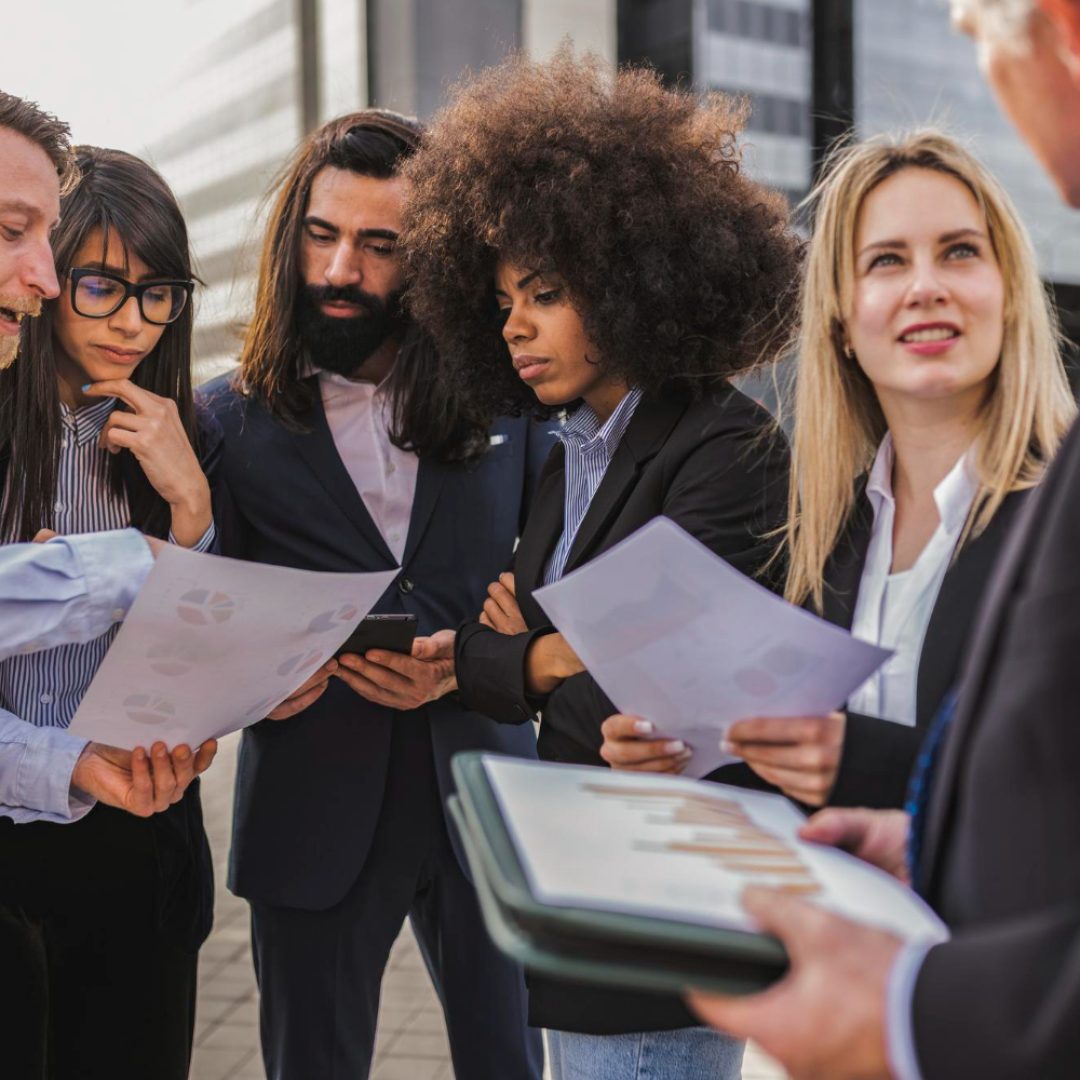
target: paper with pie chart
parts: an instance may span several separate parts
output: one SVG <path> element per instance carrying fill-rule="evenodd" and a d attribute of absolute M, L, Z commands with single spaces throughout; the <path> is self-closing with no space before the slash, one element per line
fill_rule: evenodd
<path fill-rule="evenodd" d="M 735 720 L 759 716 L 822 715 L 840 706 L 892 653 L 857 639 L 844 630 L 790 604 L 733 568 L 667 518 L 657 518 L 599 557 L 535 593 L 535 597 L 618 710 L 652 720 L 659 735 L 682 739 L 694 752 L 684 774 L 698 778 L 735 759 L 719 750 L 723 732 Z"/>
<path fill-rule="evenodd" d="M 163 741 L 170 747 L 184 743 L 192 746 L 257 722 L 300 685 L 335 652 L 388 588 L 399 571 L 346 574 L 314 572 L 234 560 L 168 546 L 161 552 L 71 722 L 70 729 L 75 734 L 127 749 Z"/>

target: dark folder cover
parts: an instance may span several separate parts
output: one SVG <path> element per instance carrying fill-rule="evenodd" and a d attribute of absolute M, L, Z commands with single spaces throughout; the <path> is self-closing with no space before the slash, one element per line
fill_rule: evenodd
<path fill-rule="evenodd" d="M 770 935 L 612 910 L 564 906 L 544 902 L 535 896 L 483 763 L 485 754 L 470 752 L 456 755 L 451 763 L 458 794 L 448 799 L 448 808 L 466 854 L 489 932 L 500 949 L 532 970 L 563 979 L 636 989 L 677 992 L 690 987 L 727 993 L 750 993 L 768 986 L 785 972 L 789 961 L 782 945 Z"/>

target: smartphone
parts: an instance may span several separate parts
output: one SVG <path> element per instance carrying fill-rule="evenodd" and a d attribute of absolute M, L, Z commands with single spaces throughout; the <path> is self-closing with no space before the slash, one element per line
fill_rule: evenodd
<path fill-rule="evenodd" d="M 365 617 L 342 646 L 336 651 L 335 656 L 340 657 L 344 652 L 363 656 L 368 650 L 377 649 L 409 654 L 417 631 L 417 617 L 413 614 L 376 614 Z"/>

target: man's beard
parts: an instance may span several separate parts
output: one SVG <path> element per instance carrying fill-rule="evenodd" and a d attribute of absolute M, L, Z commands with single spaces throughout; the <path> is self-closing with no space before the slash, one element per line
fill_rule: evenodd
<path fill-rule="evenodd" d="M 385 299 L 354 286 L 306 285 L 301 292 L 299 322 L 300 332 L 311 361 L 322 369 L 349 377 L 356 375 L 366 360 L 389 338 L 403 330 L 405 319 L 401 304 L 402 291 L 392 292 Z M 322 312 L 320 305 L 332 301 L 342 301 L 358 306 L 364 313 L 349 317 L 328 316 Z"/>
<path fill-rule="evenodd" d="M 39 297 L 16 297 L 0 293 L 0 317 L 13 321 L 20 321 L 25 316 L 37 316 L 41 310 L 41 302 Z M 13 364 L 18 354 L 21 338 L 20 334 L 12 335 L 0 335 L 0 370 L 4 370 Z"/>

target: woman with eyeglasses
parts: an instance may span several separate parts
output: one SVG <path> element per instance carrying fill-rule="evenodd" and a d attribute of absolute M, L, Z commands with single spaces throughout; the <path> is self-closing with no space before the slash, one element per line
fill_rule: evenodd
<path fill-rule="evenodd" d="M 186 226 L 174 196 L 159 175 L 137 158 L 115 150 L 80 147 L 77 152 L 81 181 L 63 201 L 53 244 L 62 294 L 25 328 L 21 360 L 0 376 L 0 534 L 5 542 L 33 539 L 42 529 L 67 534 L 133 526 L 184 547 L 205 552 L 216 542 L 209 481 L 219 438 L 196 414 L 190 372 L 192 274 Z M 110 767 L 93 745 L 72 737 L 52 778 L 58 813 L 26 823 L 0 805 L 0 912 L 18 912 L 26 943 L 4 983 L 28 1002 L 29 1030 L 20 1030 L 18 1044 L 31 1047 L 18 1075 L 51 1080 L 182 1078 L 188 1074 L 194 1019 L 197 950 L 208 932 L 212 914 L 212 875 L 195 776 L 213 755 L 214 747 L 135 750 L 133 766 L 154 791 L 154 814 L 96 804 L 79 787 L 88 770 Z M 116 626 L 95 641 L 33 652 L 0 662 L 0 706 L 35 726 L 54 750 L 115 635 Z"/>

